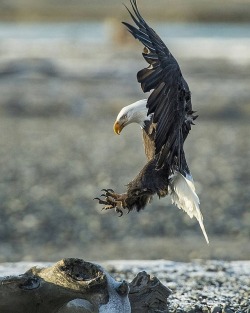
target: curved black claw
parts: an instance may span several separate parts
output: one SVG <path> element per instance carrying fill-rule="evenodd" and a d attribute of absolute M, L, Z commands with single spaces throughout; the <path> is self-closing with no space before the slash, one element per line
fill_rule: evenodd
<path fill-rule="evenodd" d="M 120 209 L 116 207 L 115 210 L 118 214 L 119 213 L 118 217 L 119 215 L 119 217 L 123 216 L 123 211 Z"/>
<path fill-rule="evenodd" d="M 115 209 L 115 210 L 119 217 L 123 216 L 124 212 L 123 210 L 126 208 L 125 204 L 122 198 L 123 194 L 116 194 L 113 189 L 107 188 L 109 189 L 103 189 L 101 190 L 105 192 L 99 197 L 95 197 L 94 200 L 98 200 L 99 204 L 100 204 L 104 205 L 102 209 L 103 210 Z"/>
<path fill-rule="evenodd" d="M 92 200 L 98 200 L 99 202 L 99 204 L 104 204 L 104 205 L 108 204 L 108 202 L 101 199 L 97 197 Z"/>
<path fill-rule="evenodd" d="M 101 189 L 101 191 L 105 191 L 107 193 L 111 192 L 114 193 L 114 190 L 110 188 L 106 189 Z"/>

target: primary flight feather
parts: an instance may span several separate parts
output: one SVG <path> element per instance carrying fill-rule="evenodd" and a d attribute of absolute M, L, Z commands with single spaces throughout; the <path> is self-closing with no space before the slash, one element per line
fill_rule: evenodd
<path fill-rule="evenodd" d="M 105 190 L 104 198 L 97 198 L 100 204 L 104 204 L 104 209 L 114 209 L 122 215 L 124 209 L 141 211 L 151 200 L 156 193 L 160 198 L 170 194 L 173 203 L 183 210 L 191 217 L 195 217 L 199 223 L 207 243 L 209 242 L 203 223 L 203 218 L 199 206 L 200 202 L 195 190 L 193 179 L 187 164 L 183 146 L 193 123 L 196 118 L 192 109 L 191 95 L 188 85 L 183 76 L 177 61 L 157 34 L 145 21 L 138 10 L 136 0 L 130 0 L 133 12 L 127 8 L 135 26 L 125 22 L 123 23 L 131 34 L 145 46 L 142 55 L 149 66 L 137 72 L 137 79 L 144 93 L 152 91 L 148 99 L 140 100 L 125 107 L 119 112 L 114 125 L 115 134 L 120 134 L 123 128 L 132 123 L 138 123 L 142 128 L 145 152 L 148 161 L 139 173 L 129 184 L 125 193 L 119 194 L 110 189 Z"/>

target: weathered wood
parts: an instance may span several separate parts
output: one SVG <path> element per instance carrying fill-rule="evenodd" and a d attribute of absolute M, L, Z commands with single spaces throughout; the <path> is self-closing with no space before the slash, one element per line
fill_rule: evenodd
<path fill-rule="evenodd" d="M 167 298 L 169 294 L 169 289 L 163 286 L 156 277 L 151 278 L 146 272 L 139 273 L 129 285 L 126 281 L 120 282 L 115 281 L 101 266 L 78 259 L 65 259 L 48 268 L 39 268 L 33 267 L 24 274 L 17 276 L 11 276 L 0 278 L 0 313 L 74 313 L 78 312 L 85 313 L 114 313 L 118 312 L 125 313 L 135 313 L 164 312 L 167 307 Z"/>
<path fill-rule="evenodd" d="M 77 259 L 65 259 L 48 268 L 38 269 L 40 268 L 32 268 L 24 274 L 17 277 L 6 277 L 1 280 L 0 293 L 0 312 L 8 313 L 19 312 L 33 313 L 37 312 L 52 313 L 56 312 L 66 303 L 76 298 L 88 300 L 93 305 L 94 312 L 98 312 L 99 305 L 107 303 L 108 301 L 107 279 L 101 268 L 93 264 Z M 94 296 L 98 293 L 98 297 Z"/>
<path fill-rule="evenodd" d="M 129 298 L 131 305 L 131 312 L 136 313 L 152 313 L 154 312 L 163 313 L 167 312 L 167 298 L 171 293 L 170 289 L 165 286 L 155 277 L 151 277 L 144 271 L 137 274 L 137 275 L 129 285 L 130 289 Z"/>

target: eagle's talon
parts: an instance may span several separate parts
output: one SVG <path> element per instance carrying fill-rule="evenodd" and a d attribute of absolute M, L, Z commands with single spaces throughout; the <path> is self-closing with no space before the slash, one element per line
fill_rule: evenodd
<path fill-rule="evenodd" d="M 103 204 L 105 206 L 101 209 L 103 210 L 112 209 L 116 207 L 116 202 L 113 201 L 113 199 L 106 197 L 105 200 L 101 199 L 98 197 L 97 197 L 92 200 L 98 200 L 99 204 Z"/>
<path fill-rule="evenodd" d="M 119 217 L 123 216 L 123 212 L 119 207 L 118 209 L 116 206 L 115 211 L 120 214 Z"/>
<path fill-rule="evenodd" d="M 111 204 L 111 203 L 115 206 L 116 206 L 116 202 L 112 196 L 106 196 L 105 200 L 109 203 Z"/>
<path fill-rule="evenodd" d="M 105 204 L 106 206 L 107 202 L 101 199 L 96 197 L 97 198 L 92 199 L 94 200 L 98 200 L 99 202 L 99 204 Z"/>
<path fill-rule="evenodd" d="M 105 196 L 107 197 L 111 196 L 110 197 L 114 198 L 115 193 L 113 192 L 107 191 L 109 192 L 106 192 Z"/>
<path fill-rule="evenodd" d="M 101 209 L 104 210 L 114 209 L 116 207 L 112 204 L 110 204 L 106 203 L 106 205 Z"/>
<path fill-rule="evenodd" d="M 114 193 L 114 190 L 110 188 L 106 189 L 102 189 L 101 191 L 105 191 L 106 194 L 112 192 L 110 193 Z"/>
<path fill-rule="evenodd" d="M 113 189 L 101 189 L 106 193 L 101 194 L 100 198 L 98 197 L 93 199 L 95 199 L 99 201 L 99 204 L 103 204 L 104 205 L 102 209 L 103 210 L 115 209 L 116 213 L 118 213 L 119 218 L 120 217 L 124 215 L 124 209 L 128 208 L 126 206 L 126 204 L 124 194 L 119 194 L 115 193 Z M 128 212 L 129 214 L 129 209 Z"/>

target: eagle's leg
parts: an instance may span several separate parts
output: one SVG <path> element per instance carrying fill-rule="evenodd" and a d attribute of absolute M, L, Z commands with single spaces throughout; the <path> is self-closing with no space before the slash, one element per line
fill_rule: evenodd
<path fill-rule="evenodd" d="M 120 194 L 116 193 L 111 189 L 104 189 L 102 190 L 106 192 L 100 196 L 103 196 L 104 198 L 105 199 L 96 198 L 99 202 L 99 204 L 104 204 L 103 210 L 113 209 L 122 216 L 123 214 L 123 210 L 126 209 L 127 205 L 126 204 L 127 193 Z"/>

